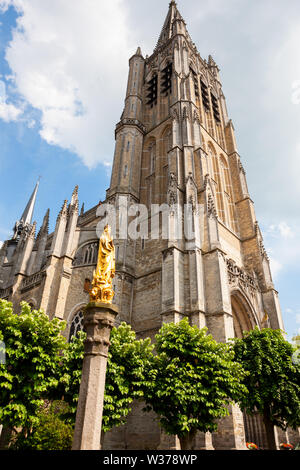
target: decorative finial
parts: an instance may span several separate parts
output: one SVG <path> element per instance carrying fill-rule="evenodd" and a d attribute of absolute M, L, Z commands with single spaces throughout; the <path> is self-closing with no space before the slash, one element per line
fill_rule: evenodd
<path fill-rule="evenodd" d="M 70 204 L 71 206 L 76 205 L 77 202 L 78 204 L 78 189 L 79 189 L 78 185 L 76 185 L 72 194 L 72 196 Z"/>
<path fill-rule="evenodd" d="M 85 204 L 83 203 L 81 208 L 80 215 L 82 216 L 84 213 L 85 208 Z"/>
<path fill-rule="evenodd" d="M 57 220 L 59 220 L 63 217 L 66 217 L 68 213 L 68 200 L 64 200 L 64 202 L 62 206 L 61 210 L 58 215 Z"/>
<path fill-rule="evenodd" d="M 115 249 L 111 233 L 110 225 L 106 225 L 100 239 L 98 255 L 97 267 L 94 273 L 92 284 L 92 288 L 89 293 L 90 295 L 90 302 L 94 302 L 111 303 L 114 295 L 112 280 L 115 275 Z"/>
<path fill-rule="evenodd" d="M 39 240 L 40 239 L 42 235 L 47 235 L 49 231 L 49 221 L 50 209 L 48 208 L 46 213 L 44 217 L 42 225 L 39 231 L 37 236 L 37 240 Z"/>

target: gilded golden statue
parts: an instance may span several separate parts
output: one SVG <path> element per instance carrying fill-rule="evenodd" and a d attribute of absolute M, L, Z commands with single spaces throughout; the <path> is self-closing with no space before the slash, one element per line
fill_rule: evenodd
<path fill-rule="evenodd" d="M 89 293 L 91 302 L 96 302 L 111 303 L 114 295 L 112 280 L 115 275 L 115 249 L 111 233 L 110 225 L 106 225 L 100 239 L 99 246 L 97 267 L 94 273 L 92 284 L 92 287 Z"/>

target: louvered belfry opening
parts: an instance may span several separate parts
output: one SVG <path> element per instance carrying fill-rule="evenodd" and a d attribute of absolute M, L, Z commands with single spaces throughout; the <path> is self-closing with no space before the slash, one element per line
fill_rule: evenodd
<path fill-rule="evenodd" d="M 218 101 L 216 97 L 215 97 L 213 93 L 211 93 L 211 97 L 213 110 L 214 117 L 216 122 L 219 123 L 221 122 L 220 114 L 219 110 Z"/>
<path fill-rule="evenodd" d="M 163 94 L 166 96 L 170 93 L 171 95 L 172 91 L 172 76 L 173 68 L 172 63 L 170 63 L 162 70 L 161 75 L 161 94 Z"/>
<path fill-rule="evenodd" d="M 198 78 L 196 72 L 191 68 L 190 68 L 192 75 L 194 86 L 195 94 L 196 98 L 199 98 L 199 89 Z"/>
<path fill-rule="evenodd" d="M 152 107 L 157 104 L 157 87 L 158 79 L 156 73 L 148 83 L 146 92 L 147 94 L 146 96 L 147 100 L 146 104 L 151 106 Z"/>
<path fill-rule="evenodd" d="M 202 99 L 203 105 L 205 109 L 205 110 L 209 111 L 210 107 L 209 101 L 208 88 L 206 84 L 201 80 L 201 87 Z"/>

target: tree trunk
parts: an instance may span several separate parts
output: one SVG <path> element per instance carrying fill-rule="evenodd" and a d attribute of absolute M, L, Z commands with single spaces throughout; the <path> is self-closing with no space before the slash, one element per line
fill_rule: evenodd
<path fill-rule="evenodd" d="M 6 427 L 3 426 L 0 436 L 0 450 L 4 450 L 8 449 L 9 444 L 12 436 L 12 431 L 10 428 Z"/>
<path fill-rule="evenodd" d="M 101 433 L 100 446 L 100 450 L 104 449 L 103 448 L 105 434 L 102 430 Z"/>
<path fill-rule="evenodd" d="M 193 429 L 190 431 L 182 437 L 178 438 L 180 439 L 180 442 L 181 450 L 195 450 L 196 444 L 196 436 L 197 430 L 195 429 Z"/>
<path fill-rule="evenodd" d="M 263 420 L 265 427 L 267 440 L 268 446 L 268 450 L 277 450 L 275 436 L 275 429 L 274 425 L 271 421 L 269 415 L 269 414 L 266 410 L 264 413 Z"/>

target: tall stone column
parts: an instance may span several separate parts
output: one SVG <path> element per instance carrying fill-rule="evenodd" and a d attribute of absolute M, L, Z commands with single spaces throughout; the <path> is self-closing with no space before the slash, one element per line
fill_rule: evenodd
<path fill-rule="evenodd" d="M 116 306 L 111 304 L 91 302 L 87 306 L 84 313 L 84 326 L 87 336 L 85 343 L 85 349 L 81 381 L 74 436 L 72 450 L 100 450 L 100 444 L 103 407 L 107 361 L 110 335 L 118 311 Z"/>

